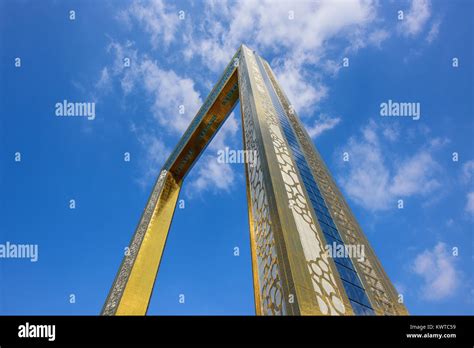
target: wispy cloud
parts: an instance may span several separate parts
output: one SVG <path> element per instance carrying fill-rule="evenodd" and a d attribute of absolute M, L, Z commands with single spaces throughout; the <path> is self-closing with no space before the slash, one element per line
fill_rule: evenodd
<path fill-rule="evenodd" d="M 368 42 L 373 45 L 379 48 L 381 48 L 382 43 L 390 37 L 390 33 L 387 30 L 383 29 L 377 29 L 369 34 L 368 38 Z"/>
<path fill-rule="evenodd" d="M 152 102 L 150 109 L 155 118 L 164 129 L 175 133 L 181 135 L 185 130 L 201 105 L 202 101 L 200 94 L 195 86 L 194 80 L 188 77 L 182 76 L 173 69 L 166 69 L 160 66 L 158 62 L 150 59 L 146 54 L 140 55 L 132 42 L 127 41 L 123 44 L 116 42 L 112 42 L 108 47 L 109 52 L 114 55 L 114 60 L 110 70 L 113 76 L 120 80 L 120 84 L 125 95 L 131 94 L 134 90 L 144 91 L 151 98 Z M 129 59 L 131 66 L 124 66 L 124 59 Z"/>
<path fill-rule="evenodd" d="M 309 134 L 311 138 L 317 138 L 323 133 L 334 128 L 341 122 L 341 118 L 340 117 L 336 117 L 332 118 L 326 115 L 322 114 L 314 123 L 312 127 L 307 127 L 308 134 Z"/>
<path fill-rule="evenodd" d="M 465 211 L 470 215 L 474 217 L 474 191 L 472 191 L 473 186 L 474 182 L 474 160 L 469 160 L 464 163 L 462 167 L 461 176 L 461 182 L 469 186 L 469 190 L 466 195 Z"/>
<path fill-rule="evenodd" d="M 440 19 L 436 19 L 431 25 L 430 29 L 426 38 L 426 40 L 428 43 L 432 43 L 438 36 L 441 23 L 441 21 Z"/>
<path fill-rule="evenodd" d="M 191 64 L 197 64 L 208 72 L 220 72 L 238 47 L 244 42 L 255 49 L 261 54 L 279 57 L 271 62 L 278 79 L 298 113 L 311 125 L 309 132 L 314 139 L 341 122 L 341 117 L 332 118 L 325 116 L 315 120 L 313 116 L 330 92 L 324 80 L 337 74 L 341 66 L 342 55 L 350 51 L 352 55 L 358 50 L 369 45 L 378 47 L 391 36 L 378 17 L 378 2 L 369 0 L 327 1 L 312 2 L 304 1 L 291 3 L 286 1 L 257 1 L 245 0 L 233 2 L 210 1 L 202 3 L 204 16 L 187 16 L 185 22 L 178 19 L 178 8 L 161 0 L 151 1 L 135 1 L 119 13 L 121 22 L 131 27 L 135 26 L 148 34 L 152 48 L 167 47 L 179 38 L 183 41 L 174 51 Z M 111 43 L 108 49 L 116 55 L 115 63 L 107 69 L 108 76 L 118 78 L 125 96 L 141 89 L 151 102 L 150 111 L 161 128 L 177 135 L 181 135 L 203 101 L 193 79 L 175 70 L 166 68 L 158 61 L 151 59 L 149 54 L 139 53 L 132 42 L 124 40 L 125 44 Z M 377 178 L 382 181 L 377 188 L 381 206 L 386 208 L 396 194 L 409 195 L 414 183 L 397 177 L 397 170 L 370 162 L 373 157 L 382 156 L 367 142 L 360 149 L 369 148 L 370 156 L 362 161 L 368 165 L 375 164 L 370 170 L 381 175 Z M 432 14 L 429 1 L 413 1 L 402 25 L 407 35 L 414 35 L 421 31 Z M 236 131 L 226 137 L 223 129 L 214 142 L 224 146 Z M 357 183 L 372 186 L 355 168 L 352 178 Z M 392 187 L 391 198 L 383 193 L 384 180 L 385 176 Z M 418 158 L 430 166 L 434 166 L 429 154 Z M 130 58 L 133 64 L 126 69 L 122 68 L 124 56 Z M 395 130 L 387 131 L 385 136 L 395 141 L 398 136 Z M 423 192 L 431 191 L 436 183 L 435 179 Z M 178 114 L 179 105 L 184 105 L 185 114 Z M 197 187 L 205 187 L 202 177 Z M 418 174 L 429 175 L 420 168 Z M 361 192 L 353 192 L 354 196 L 362 196 Z M 162 141 L 161 134 L 154 134 Z M 396 178 L 390 182 L 392 173 Z M 213 172 L 217 168 L 208 168 Z"/>
<path fill-rule="evenodd" d="M 294 109 L 297 110 L 302 117 L 306 117 L 311 116 L 314 106 L 328 96 L 328 89 L 322 82 L 315 86 L 310 83 L 311 79 L 308 75 L 304 75 L 304 70 L 299 66 L 295 66 L 291 60 L 287 60 L 284 65 L 276 68 L 274 73 L 278 76 L 278 80 L 284 89 Z"/>
<path fill-rule="evenodd" d="M 197 194 L 199 194 L 207 190 L 214 192 L 220 191 L 229 192 L 234 184 L 236 175 L 232 169 L 231 164 L 225 163 L 219 163 L 216 156 L 212 155 L 207 155 L 201 158 L 200 165 L 196 169 L 197 171 L 197 175 L 195 179 L 190 181 L 187 185 L 187 192 L 188 196 L 192 197 Z"/>
<path fill-rule="evenodd" d="M 150 36 L 150 42 L 153 48 L 157 48 L 162 45 L 168 46 L 174 38 L 179 24 L 178 11 L 172 6 L 161 0 L 150 0 L 148 1 L 134 0 L 131 5 L 131 6 L 119 13 L 118 18 L 128 25 L 130 25 L 135 22 L 145 30 Z"/>
<path fill-rule="evenodd" d="M 416 194 L 426 194 L 434 191 L 441 186 L 439 180 L 433 174 L 441 167 L 433 158 L 431 153 L 425 149 L 416 153 L 401 163 L 396 169 L 395 175 L 393 178 L 389 187 L 390 192 L 395 196 L 406 197 Z"/>
<path fill-rule="evenodd" d="M 373 1 L 351 0 L 343 3 L 330 1 L 289 3 L 284 1 L 253 1 L 245 0 L 234 3 L 209 1 L 203 4 L 205 16 L 200 17 L 198 23 L 190 15 L 181 27 L 177 8 L 160 0 L 146 2 L 137 0 L 118 14 L 119 20 L 130 28 L 135 25 L 149 35 L 149 40 L 153 48 L 169 46 L 179 35 L 184 41 L 180 52 L 186 60 L 202 65 L 214 73 L 222 70 L 241 43 L 246 43 L 259 50 L 262 55 L 266 52 L 277 53 L 281 58 L 272 63 L 278 78 L 296 110 L 304 117 L 310 117 L 319 103 L 328 96 L 328 89 L 319 73 L 313 73 L 314 69 L 306 69 L 305 64 L 316 64 L 325 53 L 324 47 L 329 39 L 337 37 L 346 38 L 347 45 L 369 35 L 368 25 L 375 17 L 376 5 Z M 150 111 L 162 129 L 180 136 L 203 101 L 192 79 L 181 75 L 178 71 L 165 68 L 145 54 L 140 54 L 131 40 L 122 44 L 112 41 L 108 49 L 115 57 L 114 63 L 106 69 L 109 78 L 118 78 L 125 97 L 141 89 L 151 102 Z M 196 166 L 197 174 L 190 186 L 199 191 L 210 187 L 226 189 L 232 180 L 232 167 L 209 162 Z M 235 135 L 237 128 L 236 120 L 231 116 L 209 148 L 226 147 Z M 340 123 L 340 118 L 318 120 L 310 130 L 314 138 Z M 155 149 L 164 148 L 162 132 L 142 131 L 140 143 L 148 145 L 154 141 Z M 380 31 L 371 35 L 373 44 L 378 45 L 387 35 Z M 124 58 L 130 58 L 131 66 L 124 68 L 123 63 Z M 178 108 L 184 104 L 185 114 L 178 114 Z M 220 178 L 221 184 L 212 182 Z M 361 30 L 350 30 L 356 27 Z M 333 70 L 333 75 L 338 69 Z"/>
<path fill-rule="evenodd" d="M 100 92 L 106 93 L 111 90 L 112 85 L 112 81 L 107 67 L 104 67 L 101 72 L 100 77 L 95 86 L 97 90 L 102 91 Z"/>
<path fill-rule="evenodd" d="M 113 62 L 110 67 L 104 67 L 102 75 L 106 74 L 108 85 L 113 78 L 119 81 L 124 96 L 143 94 L 149 105 L 150 115 L 143 120 L 154 120 L 150 124 L 156 124 L 156 127 L 145 127 L 132 124 L 131 130 L 144 150 L 143 165 L 143 174 L 139 181 L 143 186 L 155 177 L 170 152 L 170 147 L 165 140 L 167 134 L 180 137 L 189 125 L 203 101 L 193 79 L 180 75 L 176 70 L 162 68 L 157 61 L 151 60 L 147 54 L 140 54 L 132 41 L 127 41 L 123 44 L 113 41 L 108 45 L 108 50 L 113 56 Z M 217 163 L 216 158 L 212 153 L 202 157 L 188 179 L 187 193 L 191 195 L 209 190 L 216 191 L 229 191 L 233 185 L 235 173 L 230 165 Z M 233 112 L 226 121 L 210 144 L 209 149 L 216 151 L 224 148 L 234 141 L 239 125 Z M 130 59 L 130 66 L 124 66 L 124 58 Z"/>
<path fill-rule="evenodd" d="M 413 272 L 422 278 L 423 282 L 421 290 L 421 296 L 425 299 L 431 301 L 441 300 L 454 295 L 460 283 L 460 273 L 455 266 L 455 256 L 449 253 L 446 243 L 438 242 L 432 250 L 425 250 L 421 253 L 417 255 L 411 267 Z"/>
<path fill-rule="evenodd" d="M 122 44 L 113 40 L 107 47 L 108 52 L 112 55 L 112 64 L 102 69 L 99 81 L 96 85 L 96 89 L 108 88 L 114 79 L 118 82 L 125 98 L 134 95 L 142 95 L 144 100 L 149 102 L 149 116 L 143 118 L 145 124 L 157 124 L 153 127 L 132 124 L 131 131 L 143 149 L 144 155 L 142 159 L 143 175 L 138 181 L 143 184 L 156 176 L 169 153 L 170 146 L 165 141 L 166 135 L 181 136 L 202 104 L 202 100 L 192 79 L 182 76 L 172 69 L 166 69 L 160 66 L 157 61 L 153 61 L 145 54 L 140 54 L 132 41 L 126 41 Z M 125 65 L 125 60 L 130 63 Z"/>
<path fill-rule="evenodd" d="M 465 208 L 466 212 L 470 214 L 472 216 L 474 216 L 474 192 L 468 192 L 466 198 L 467 199 Z"/>
<path fill-rule="evenodd" d="M 400 130 L 397 124 L 393 124 L 391 125 L 387 125 L 383 127 L 382 133 L 385 138 L 390 141 L 393 142 L 398 140 L 400 135 Z"/>
<path fill-rule="evenodd" d="M 419 195 L 426 196 L 441 187 L 439 176 L 442 167 L 433 158 L 434 147 L 429 144 L 413 154 L 399 159 L 397 164 L 392 164 L 390 160 L 386 155 L 388 151 L 384 149 L 380 135 L 384 130 L 372 121 L 362 129 L 360 137 L 351 137 L 344 149 L 350 154 L 350 160 L 344 164 L 346 169 L 339 179 L 341 185 L 350 198 L 358 204 L 371 211 L 384 210 L 395 208 L 398 199 Z"/>
<path fill-rule="evenodd" d="M 410 37 L 413 37 L 419 34 L 424 28 L 431 15 L 431 4 L 429 0 L 412 0 L 409 8 L 404 15 L 404 19 L 399 23 L 399 30 L 402 35 Z"/>
<path fill-rule="evenodd" d="M 225 163 L 218 163 L 217 156 L 218 151 L 223 150 L 227 147 L 236 145 L 235 139 L 239 128 L 239 124 L 235 117 L 233 111 L 208 146 L 209 153 L 203 156 L 189 175 L 186 193 L 189 197 L 206 191 L 217 192 L 230 192 L 235 185 L 235 181 L 237 175 L 233 169 L 231 164 Z"/>
<path fill-rule="evenodd" d="M 166 129 L 174 130 L 177 134 L 182 135 L 190 123 L 199 108 L 202 104 L 200 93 L 196 90 L 194 81 L 190 78 L 181 76 L 173 70 L 166 70 L 159 67 L 157 63 L 148 59 L 144 59 L 141 63 L 141 68 L 143 80 L 142 80 L 145 91 L 154 98 L 152 111 L 159 124 Z M 184 107 L 182 115 L 180 112 L 180 107 Z"/>
<path fill-rule="evenodd" d="M 462 181 L 465 183 L 469 183 L 473 181 L 474 181 L 474 160 L 469 160 L 464 163 L 462 167 Z"/>
<path fill-rule="evenodd" d="M 346 1 L 322 1 L 318 2 L 302 1 L 297 2 L 275 1 L 244 1 L 232 3 L 218 2 L 209 2 L 205 4 L 205 11 L 209 14 L 203 21 L 202 25 L 188 26 L 188 30 L 184 35 L 186 43 L 183 53 L 187 59 L 200 59 L 212 72 L 221 70 L 241 43 L 247 44 L 264 56 L 269 53 L 278 54 L 279 58 L 271 62 L 279 81 L 288 95 L 291 102 L 302 117 L 309 115 L 317 108 L 318 103 L 328 95 L 328 90 L 319 73 L 326 73 L 327 69 L 321 68 L 325 63 L 319 64 L 324 57 L 324 62 L 341 60 L 340 56 L 346 47 L 354 46 L 356 42 L 378 45 L 388 36 L 386 32 L 369 26 L 376 17 L 377 6 L 375 2 L 354 0 Z M 343 39 L 344 44 L 335 57 L 327 57 L 328 52 L 335 52 L 328 49 L 328 42 L 335 38 Z M 333 66 L 329 67 L 333 75 L 339 70 Z"/>
<path fill-rule="evenodd" d="M 134 134 L 141 146 L 144 153 L 144 157 L 141 161 L 140 165 L 142 174 L 137 178 L 137 181 L 141 187 L 145 187 L 156 178 L 160 171 L 161 167 L 171 151 L 166 145 L 159 134 L 157 134 L 156 130 L 142 127 L 138 127 L 135 123 L 132 123 L 130 129 L 131 133 Z"/>

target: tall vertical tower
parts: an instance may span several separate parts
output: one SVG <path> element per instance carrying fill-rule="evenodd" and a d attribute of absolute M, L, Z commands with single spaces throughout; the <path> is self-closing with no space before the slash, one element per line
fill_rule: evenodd
<path fill-rule="evenodd" d="M 255 160 L 246 164 L 246 180 L 256 315 L 393 315 L 408 314 L 406 308 L 399 303 L 396 291 L 386 274 L 303 126 L 279 84 L 268 63 L 243 44 L 236 53 L 165 164 L 157 180 L 129 247 L 129 254 L 125 256 L 102 311 L 103 315 L 142 315 L 146 313 L 182 182 L 190 169 L 240 99 L 244 144 L 245 150 L 252 151 Z M 348 250 L 359 250 L 363 253 L 355 255 Z"/>

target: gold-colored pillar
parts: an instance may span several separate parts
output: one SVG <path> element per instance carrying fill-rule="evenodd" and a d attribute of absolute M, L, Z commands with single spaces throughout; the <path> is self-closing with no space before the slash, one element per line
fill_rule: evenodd
<path fill-rule="evenodd" d="M 389 279 L 369 242 L 362 231 L 350 208 L 336 184 L 322 158 L 302 124 L 284 92 L 280 87 L 269 64 L 264 62 L 265 69 L 272 83 L 290 121 L 315 178 L 317 178 L 322 193 L 337 227 L 346 244 L 364 246 L 366 257 L 353 259 L 354 266 L 357 270 L 374 310 L 377 315 L 408 315 L 407 309 L 399 300 L 397 291 Z"/>
<path fill-rule="evenodd" d="M 354 315 L 353 309 L 335 263 L 326 253 L 325 237 L 309 195 L 310 190 L 303 180 L 302 171 L 312 171 L 311 175 L 317 181 L 335 224 L 345 243 L 363 244 L 368 252 L 366 261 L 352 260 L 376 314 L 406 314 L 406 308 L 396 303 L 396 292 L 385 273 L 319 155 L 276 80 L 267 62 L 243 45 L 236 53 L 165 164 L 154 187 L 145 209 L 102 311 L 103 315 L 142 315 L 146 314 L 182 183 L 187 174 L 240 99 L 244 149 L 252 154 L 252 161 L 245 164 L 255 305 L 256 315 Z M 309 168 L 302 170 L 295 157 L 295 151 Z"/>
<path fill-rule="evenodd" d="M 144 315 L 147 310 L 154 283 L 164 249 L 169 229 L 174 212 L 180 189 L 181 183 L 176 181 L 172 174 L 163 169 L 158 179 L 137 228 L 105 304 L 102 313 L 104 315 Z"/>
<path fill-rule="evenodd" d="M 269 92 L 263 80 L 263 73 L 257 64 L 259 57 L 243 45 L 239 68 L 239 80 L 245 147 L 246 151 L 254 151 L 255 162 L 246 166 L 247 174 L 252 250 L 252 260 L 257 303 L 257 314 L 272 315 L 351 315 L 352 310 L 332 261 L 328 259 L 324 249 L 324 242 L 318 229 L 315 216 L 302 186 L 302 182 L 276 116 L 276 111 L 271 101 Z"/>
<path fill-rule="evenodd" d="M 237 69 L 240 50 L 238 50 L 209 95 L 165 164 L 155 185 L 131 242 L 128 251 L 123 260 L 102 310 L 102 315 L 142 315 L 146 314 L 161 260 L 182 183 L 185 177 L 237 103 L 238 97 L 238 88 Z"/>

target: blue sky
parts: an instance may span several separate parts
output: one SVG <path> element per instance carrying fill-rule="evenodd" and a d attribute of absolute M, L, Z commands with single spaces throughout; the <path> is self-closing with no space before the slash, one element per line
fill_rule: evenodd
<path fill-rule="evenodd" d="M 246 1 L 242 2 L 44 1 L 0 1 L 0 208 L 1 214 L 0 243 L 38 244 L 39 260 L 0 258 L 0 314 L 95 314 L 99 313 L 159 170 L 222 71 L 241 43 L 247 44 L 270 62 L 279 80 L 307 128 L 385 268 L 412 314 L 473 314 L 474 153 L 473 147 L 473 4 L 469 1 L 362 1 L 286 2 Z M 186 208 L 176 210 L 148 314 L 253 314 L 253 293 L 243 164 L 217 164 L 217 151 L 224 148 L 241 149 L 240 111 L 237 107 L 187 178 L 181 193 Z M 96 103 L 96 119 L 55 116 L 55 104 L 63 101 Z M 389 101 L 420 103 L 421 117 L 416 121 L 408 117 L 380 117 L 380 104 Z M 185 295 L 185 304 L 178 303 L 180 293 Z M 76 209 L 69 209 L 70 200 L 75 199 Z M 344 152 L 349 153 L 349 162 L 342 161 Z M 21 67 L 15 67 L 15 58 L 21 58 Z M 124 58 L 130 58 L 130 67 L 124 67 Z M 130 153 L 130 162 L 124 161 L 124 152 Z M 240 249 L 240 256 L 233 256 L 235 246 Z M 75 20 L 70 20 L 70 10 L 75 11 Z M 458 59 L 458 66 L 453 68 L 453 57 Z M 14 161 L 18 151 L 22 161 Z M 402 198 L 403 210 L 396 206 Z M 454 151 L 460 160 L 452 161 Z M 184 105 L 184 115 L 177 112 Z"/>

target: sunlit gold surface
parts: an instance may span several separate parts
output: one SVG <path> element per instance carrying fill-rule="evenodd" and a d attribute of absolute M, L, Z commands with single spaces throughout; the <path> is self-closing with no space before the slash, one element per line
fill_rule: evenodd
<path fill-rule="evenodd" d="M 398 294 L 385 272 L 368 241 L 357 222 L 339 189 L 330 174 L 325 164 L 306 131 L 301 125 L 300 121 L 294 110 L 290 111 L 290 105 L 286 96 L 277 83 L 275 76 L 269 64 L 265 61 L 265 67 L 293 127 L 310 166 L 314 175 L 317 179 L 324 197 L 329 206 L 329 210 L 343 239 L 346 244 L 363 244 L 367 255 L 364 260 L 357 258 L 353 261 L 362 282 L 374 310 L 377 315 L 404 315 L 408 314 L 406 307 L 398 301 Z"/>
<path fill-rule="evenodd" d="M 244 148 L 255 153 L 255 162 L 245 164 L 255 306 L 256 315 L 354 315 L 333 260 L 328 258 L 324 251 L 324 236 L 299 173 L 278 119 L 275 105 L 281 105 L 293 127 L 299 144 L 327 202 L 339 231 L 347 243 L 363 243 L 368 251 L 367 262 L 354 262 L 376 314 L 407 314 L 405 307 L 397 303 L 397 294 L 315 148 L 296 115 L 289 111 L 290 105 L 267 62 L 243 45 L 235 55 L 164 166 L 131 243 L 131 255 L 124 258 L 103 310 L 104 315 L 145 315 L 150 300 L 182 182 L 187 174 L 234 107 L 240 97 Z M 273 104 L 270 94 L 275 92 L 281 104 Z"/>
<path fill-rule="evenodd" d="M 102 311 L 103 315 L 142 315 L 146 313 L 166 241 L 167 236 L 183 179 L 234 107 L 238 99 L 237 58 L 240 52 L 239 50 L 225 70 L 216 86 L 208 97 L 178 145 L 171 155 L 161 172 L 166 174 L 163 186 L 158 181 L 147 204 L 146 210 L 141 220 L 130 245 L 130 254 L 125 256 Z M 147 215 L 151 215 L 151 219 L 146 219 Z M 139 231 L 146 231 L 143 236 Z M 152 198 L 157 194 L 159 198 Z"/>
<path fill-rule="evenodd" d="M 261 301 L 259 280 L 258 271 L 258 264 L 256 252 L 256 246 L 255 227 L 253 221 L 254 220 L 253 211 L 252 199 L 250 189 L 250 183 L 248 163 L 245 163 L 246 185 L 246 193 L 248 205 L 248 215 L 250 238 L 250 245 L 251 255 L 252 269 L 253 281 L 255 313 L 258 315 L 262 315 Z M 244 124 L 244 114 L 243 109 L 241 103 L 241 116 L 242 124 Z M 246 143 L 245 132 L 241 132 L 243 133 L 243 141 L 244 147 Z"/>
<path fill-rule="evenodd" d="M 233 109 L 238 99 L 238 89 L 237 72 L 235 70 L 224 86 L 215 103 L 213 104 L 200 123 L 192 133 L 190 139 L 184 147 L 171 167 L 170 170 L 177 179 L 183 179 L 196 160 L 200 155 L 211 139 L 222 124 L 228 115 Z"/>
<path fill-rule="evenodd" d="M 149 301 L 167 238 L 169 227 L 171 223 L 180 189 L 180 185 L 176 182 L 170 173 L 168 177 L 149 225 L 139 251 L 117 310 L 116 315 L 142 315 L 146 314 Z"/>

